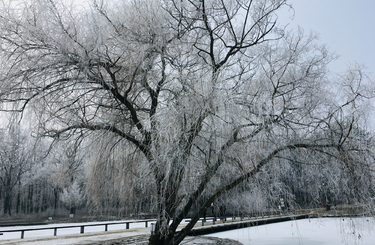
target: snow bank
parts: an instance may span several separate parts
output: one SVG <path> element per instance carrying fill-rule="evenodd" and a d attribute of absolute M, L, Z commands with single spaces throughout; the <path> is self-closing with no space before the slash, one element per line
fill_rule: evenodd
<path fill-rule="evenodd" d="M 236 240 L 245 245 L 294 245 L 301 244 L 305 245 L 342 244 L 352 244 L 371 245 L 375 244 L 375 218 L 330 218 L 308 219 L 284 222 L 234 230 L 230 231 L 215 233 L 206 236 L 211 236 Z"/>

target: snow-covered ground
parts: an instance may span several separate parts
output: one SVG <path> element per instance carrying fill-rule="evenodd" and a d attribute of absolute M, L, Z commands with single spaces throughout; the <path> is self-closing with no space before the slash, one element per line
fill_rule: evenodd
<path fill-rule="evenodd" d="M 326 244 L 335 245 L 344 244 L 375 245 L 375 218 L 322 218 L 320 219 L 308 219 L 284 222 L 216 233 L 213 233 L 207 236 L 232 239 L 238 241 L 245 245 L 322 245 Z M 25 232 L 25 239 L 20 240 L 20 233 L 4 233 L 0 238 L 0 244 L 15 245 L 47 245 L 52 244 L 56 245 L 61 244 L 91 244 L 95 242 L 107 240 L 123 238 L 127 236 L 132 236 L 146 234 L 150 234 L 150 222 L 148 228 L 144 228 L 145 222 L 132 223 L 129 230 L 125 230 L 125 224 L 111 225 L 108 228 L 108 232 L 104 232 L 104 225 L 92 227 L 85 227 L 85 234 L 79 234 L 79 228 L 58 230 L 57 238 L 53 236 L 53 229 L 49 230 L 29 232 Z M 48 227 L 60 226 L 79 225 L 76 223 L 72 224 L 65 224 L 49 225 Z M 1 230 L 21 229 L 19 227 L 1 227 Z M 23 228 L 39 227 L 41 226 L 28 226 Z M 95 224 L 101 224 L 104 222 L 95 222 Z"/>
<path fill-rule="evenodd" d="M 37 238 L 50 237 L 54 235 L 54 227 L 63 227 L 74 226 L 85 225 L 84 230 L 84 234 L 102 232 L 104 232 L 105 228 L 104 224 L 109 222 L 89 222 L 87 223 L 69 223 L 59 224 L 43 225 L 27 226 L 5 227 L 0 227 L 0 230 L 4 231 L 11 230 L 17 230 L 39 228 L 52 228 L 45 230 L 29 231 L 25 231 L 24 236 L 25 239 L 30 238 Z M 80 235 L 80 227 L 76 227 L 74 228 L 67 228 L 57 229 L 57 237 L 61 236 L 72 235 Z M 21 235 L 21 232 L 4 232 L 4 234 L 0 236 L 0 245 L 2 240 L 20 239 Z M 108 226 L 108 232 L 119 231 L 121 230 L 124 231 L 126 227 L 126 224 L 114 224 Z M 130 223 L 129 226 L 130 230 L 141 228 L 145 228 L 145 222 L 137 222 L 135 223 Z M 86 225 L 98 224 L 98 226 L 88 226 Z M 150 227 L 152 222 L 148 222 L 148 227 Z M 132 222 L 135 220 L 125 220 L 128 222 Z M 124 222 L 123 220 L 118 222 Z M 112 223 L 116 223 L 115 221 Z"/>
<path fill-rule="evenodd" d="M 332 245 L 347 244 L 370 245 L 375 245 L 375 218 L 364 218 L 330 218 L 308 219 L 294 221 L 290 221 L 259 226 L 210 234 L 209 236 L 224 238 L 229 238 L 240 242 L 245 245 L 321 245 L 328 244 Z"/>

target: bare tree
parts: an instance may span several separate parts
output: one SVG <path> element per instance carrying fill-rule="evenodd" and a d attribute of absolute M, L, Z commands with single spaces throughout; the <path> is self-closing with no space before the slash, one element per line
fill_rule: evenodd
<path fill-rule="evenodd" d="M 123 1 L 94 1 L 89 9 L 60 1 L 2 1 L 0 29 L 2 72 L 1 100 L 5 111 L 11 109 L 21 112 L 32 108 L 40 113 L 39 121 L 46 135 L 58 139 L 97 137 L 98 141 L 114 143 L 110 151 L 121 145 L 124 156 L 141 153 L 137 168 L 137 176 L 151 176 L 155 190 L 158 215 L 155 234 L 150 236 L 150 244 L 179 244 L 214 200 L 227 191 L 254 177 L 276 159 L 289 159 L 293 151 L 298 150 L 300 154 L 316 153 L 349 159 L 351 146 L 347 140 L 352 136 L 353 126 L 360 123 L 362 99 L 368 96 L 363 88 L 365 77 L 360 70 L 351 70 L 353 76 L 343 75 L 345 89 L 339 98 L 328 90 L 330 83 L 327 76 L 327 65 L 333 58 L 323 46 L 317 46 L 314 35 L 304 36 L 302 32 L 286 33 L 277 26 L 277 10 L 288 5 L 285 0 L 242 1 L 181 0 Z M 179 232 L 175 231 L 197 200 L 203 203 L 187 225 Z M 327 129 L 335 136 L 323 134 Z M 349 164 L 362 163 L 345 161 Z"/>

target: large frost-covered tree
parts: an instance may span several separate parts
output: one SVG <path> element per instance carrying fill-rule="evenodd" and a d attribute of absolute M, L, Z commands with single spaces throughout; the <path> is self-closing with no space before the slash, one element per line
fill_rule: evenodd
<path fill-rule="evenodd" d="M 90 6 L 55 0 L 16 1 L 2 0 L 0 10 L 1 105 L 3 110 L 18 111 L 24 113 L 31 110 L 36 111 L 38 131 L 57 140 L 89 137 L 103 143 L 103 148 L 121 155 L 126 159 L 137 158 L 137 162 L 124 160 L 122 171 L 152 180 L 158 213 L 155 234 L 150 236 L 150 244 L 179 244 L 213 201 L 225 192 L 254 177 L 276 159 L 291 159 L 294 151 L 314 158 L 329 155 L 347 164 L 361 165 L 359 161 L 349 161 L 351 154 L 360 152 L 365 149 L 351 144 L 352 130 L 360 121 L 369 90 L 365 88 L 366 77 L 360 69 L 353 69 L 331 82 L 328 78 L 327 64 L 334 58 L 324 47 L 316 44 L 314 35 L 304 35 L 302 31 L 286 32 L 277 25 L 277 10 L 288 6 L 286 0 L 158 0 L 92 1 Z M 175 231 L 197 200 L 203 203 L 191 220 L 181 232 Z M 125 179 L 121 184 L 138 185 Z"/>

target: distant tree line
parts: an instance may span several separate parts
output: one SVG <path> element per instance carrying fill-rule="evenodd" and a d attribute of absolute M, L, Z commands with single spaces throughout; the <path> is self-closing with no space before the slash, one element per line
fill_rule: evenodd
<path fill-rule="evenodd" d="M 69 213 L 94 214 L 100 216 L 128 217 L 132 216 L 141 217 L 148 215 L 155 215 L 156 211 L 155 187 L 149 177 L 139 175 L 136 168 L 122 171 L 127 161 L 143 161 L 135 154 L 129 159 L 123 159 L 116 151 L 100 152 L 101 158 L 88 157 L 97 155 L 98 144 L 91 142 L 82 143 L 79 147 L 76 142 L 67 141 L 58 145 L 53 152 L 49 147 L 50 142 L 43 142 L 32 137 L 26 131 L 22 132 L 18 124 L 14 124 L 1 131 L 2 144 L 0 152 L 0 205 L 3 217 L 37 216 L 65 216 Z M 344 161 L 357 161 L 363 163 L 361 168 L 352 168 L 348 165 L 342 165 L 336 157 L 327 155 L 318 157 L 303 151 L 296 151 L 289 155 L 277 158 L 255 177 L 222 196 L 216 201 L 215 205 L 226 204 L 228 212 L 235 215 L 279 209 L 281 199 L 287 208 L 293 209 L 322 207 L 323 202 L 331 205 L 346 204 L 369 204 L 375 196 L 374 155 L 374 140 L 371 134 L 360 128 L 354 128 L 356 138 L 348 139 L 350 144 L 358 145 L 358 153 L 348 159 L 342 156 Z M 200 203 L 205 201 L 204 197 L 194 205 L 193 210 L 199 207 Z M 231 179 L 231 170 L 227 169 L 226 178 Z M 302 167 L 301 162 L 308 162 L 307 166 Z"/>

